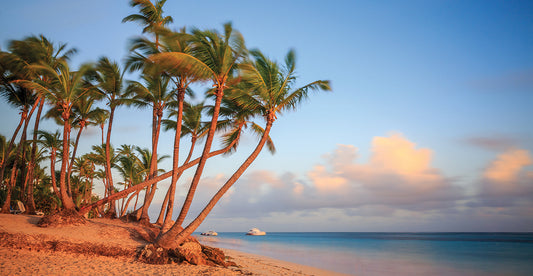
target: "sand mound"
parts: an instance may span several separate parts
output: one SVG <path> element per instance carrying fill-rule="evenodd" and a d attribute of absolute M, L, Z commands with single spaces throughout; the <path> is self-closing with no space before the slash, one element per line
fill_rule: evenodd
<path fill-rule="evenodd" d="M 40 227 L 50 227 L 66 225 L 81 225 L 86 223 L 88 221 L 84 217 L 79 214 L 74 210 L 70 210 L 66 209 L 56 213 L 42 217 L 42 219 L 36 224 Z"/>

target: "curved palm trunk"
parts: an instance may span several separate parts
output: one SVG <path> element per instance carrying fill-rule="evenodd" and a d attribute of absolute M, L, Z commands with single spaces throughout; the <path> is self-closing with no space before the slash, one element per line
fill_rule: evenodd
<path fill-rule="evenodd" d="M 158 246 L 165 248 L 174 248 L 181 244 L 184 240 L 192 234 L 204 220 L 216 204 L 229 189 L 240 177 L 253 162 L 261 151 L 268 138 L 271 127 L 273 122 L 269 120 L 267 123 L 263 136 L 253 152 L 212 198 L 206 206 L 200 213 L 185 229 L 181 230 L 181 226 L 176 223 L 174 225 L 170 230 L 157 238 L 155 242 Z"/>
<path fill-rule="evenodd" d="M 3 183 L 4 181 L 4 177 L 5 169 L 7 166 L 9 155 L 14 145 L 14 142 L 27 116 L 27 110 L 23 110 L 21 114 L 21 118 L 19 123 L 8 145 L 6 152 L 8 156 L 4 156 L 4 161 L 1 168 L 0 173 L 0 182 Z M 4 209 L 5 208 L 1 209 L 4 210 Z"/>
<path fill-rule="evenodd" d="M 141 183 L 135 185 L 129 188 L 113 194 L 96 202 L 89 205 L 85 206 L 80 209 L 79 213 L 83 215 L 90 211 L 91 209 L 95 208 L 112 201 L 120 199 L 134 192 L 140 191 L 145 188 L 155 183 L 166 179 L 171 176 L 173 172 L 169 171 L 152 179 L 147 180 Z M 189 168 L 198 164 L 201 158 L 199 157 L 192 161 L 179 167 L 178 172 L 182 172 Z M 208 158 L 210 158 L 224 153 L 230 150 L 233 145 L 232 143 L 225 148 L 209 153 Z"/>
<path fill-rule="evenodd" d="M 188 212 L 198 184 L 204 169 L 213 140 L 216 129 L 220 107 L 223 95 L 223 86 L 218 86 L 216 94 L 216 99 L 212 117 L 211 123 L 205 145 L 196 171 L 192 181 L 186 198 L 183 205 L 180 213 L 176 222 L 174 226 L 181 226 Z"/>
<path fill-rule="evenodd" d="M 27 209 L 30 214 L 35 214 L 36 208 L 33 193 L 35 179 L 34 178 L 34 172 L 36 164 L 37 139 L 37 134 L 39 127 L 40 119 L 43 108 L 44 107 L 45 99 L 44 97 L 41 97 L 39 101 L 39 106 L 35 121 L 33 133 L 33 139 L 31 157 L 29 169 L 30 184 L 28 188 L 27 201 L 26 200 Z"/>
<path fill-rule="evenodd" d="M 168 205 L 166 215 L 162 224 L 160 223 L 163 227 L 162 229 L 164 229 L 164 227 L 168 227 L 169 224 L 171 220 L 173 212 L 173 203 L 170 205 Z M 196 141 L 196 137 L 191 138 L 191 147 L 188 155 L 184 163 L 184 164 L 188 163 L 191 157 L 195 147 Z M 166 204 L 168 203 L 168 199 L 170 196 L 170 191 L 169 189 L 165 198 L 165 203 L 164 201 L 163 206 L 167 206 Z M 184 172 L 179 172 L 176 179 L 180 179 L 180 178 L 183 173 Z M 163 214 L 164 209 L 162 208 L 160 216 L 164 215 Z M 172 193 L 174 194 L 173 199 L 175 198 L 175 191 Z"/>
<path fill-rule="evenodd" d="M 12 189 L 14 185 L 13 180 L 16 176 L 16 161 L 15 159 L 15 163 L 11 171 L 11 175 L 10 180 L 6 185 L 8 189 L 6 197 L 1 213 L 4 213 L 9 214 L 10 212 L 10 206 L 12 193 Z"/>
<path fill-rule="evenodd" d="M 157 176 L 157 154 L 158 142 L 160 131 L 160 129 L 163 113 L 162 109 L 158 109 L 154 108 L 154 114 L 155 118 L 154 123 L 156 124 L 154 129 L 152 141 L 153 142 L 152 147 L 152 155 L 151 157 L 149 178 L 153 178 Z M 143 206 L 141 210 L 141 214 L 140 219 L 142 220 L 149 221 L 148 210 L 155 194 L 157 187 L 157 182 L 155 182 L 150 189 L 147 189 L 145 198 Z"/>
<path fill-rule="evenodd" d="M 80 125 L 80 129 L 79 130 L 76 138 L 75 143 L 73 150 L 72 157 L 71 155 L 71 160 L 68 167 L 68 174 L 66 175 L 70 176 L 72 172 L 73 163 L 74 163 L 78 146 L 80 137 L 83 129 L 84 129 L 84 125 Z M 70 187 L 71 185 L 71 177 L 68 177 L 68 180 L 69 194 L 72 195 Z"/>
<path fill-rule="evenodd" d="M 110 150 L 110 139 L 113 120 L 114 115 L 115 107 L 112 106 L 110 109 L 110 113 L 107 134 L 105 151 L 106 153 L 106 164 L 105 169 L 107 184 L 107 190 L 109 195 L 112 195 L 114 192 L 113 182 L 111 169 Z M 116 217 L 115 202 L 116 201 L 110 201 L 110 207 L 109 212 L 111 217 Z"/>
<path fill-rule="evenodd" d="M 168 199 L 168 204 L 163 203 L 161 210 L 161 214 L 165 208 L 166 210 L 166 218 L 163 223 L 163 229 L 168 223 L 172 217 L 176 186 L 177 181 L 181 175 L 181 173 L 178 173 L 179 161 L 179 152 L 181 133 L 183 113 L 183 105 L 185 94 L 185 90 L 182 86 L 178 91 L 178 112 L 174 144 L 173 160 L 173 164 L 171 184 L 167 193 Z M 160 218 L 162 217 L 160 213 Z"/>
<path fill-rule="evenodd" d="M 50 158 L 50 162 L 51 178 L 53 190 L 55 195 L 59 198 L 61 198 L 60 193 L 57 187 L 56 177 L 55 168 L 56 150 L 54 149 L 53 148 L 51 154 Z"/>
<path fill-rule="evenodd" d="M 137 191 L 131 195 L 127 200 L 122 211 L 120 215 L 120 217 L 123 217 L 125 215 L 131 200 L 136 196 L 138 196 L 138 195 L 140 191 Z"/>
<path fill-rule="evenodd" d="M 15 160 L 13 166 L 11 175 L 10 180 L 7 186 L 8 189 L 8 193 L 2 209 L 4 213 L 6 210 L 8 214 L 9 213 L 12 190 L 14 187 L 16 182 L 15 179 L 18 162 L 20 157 L 21 159 L 24 158 L 23 150 L 25 147 L 24 145 L 26 138 L 27 127 L 32 114 L 36 106 L 35 103 L 28 116 L 28 112 L 27 109 L 22 111 L 21 119 L 21 123 L 24 122 L 24 126 L 21 135 L 19 143 L 16 150 Z M 24 186 L 22 192 L 24 192 Z"/>
<path fill-rule="evenodd" d="M 67 119 L 64 119 L 63 142 L 63 152 L 61 169 L 60 178 L 60 193 L 62 204 L 65 209 L 75 209 L 75 205 L 72 199 L 68 194 L 66 184 L 66 177 L 67 165 L 69 158 L 69 148 L 70 124 Z"/>

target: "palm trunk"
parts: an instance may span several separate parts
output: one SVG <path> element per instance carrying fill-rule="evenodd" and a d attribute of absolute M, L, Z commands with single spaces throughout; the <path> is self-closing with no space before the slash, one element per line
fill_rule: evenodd
<path fill-rule="evenodd" d="M 26 137 L 27 128 L 32 114 L 36 106 L 35 103 L 27 117 L 27 110 L 23 110 L 21 117 L 24 117 L 24 126 L 21 135 L 19 143 L 17 147 L 16 152 L 14 164 L 12 170 L 17 170 L 18 160 L 24 158 L 24 153 Z M 15 186 L 16 180 L 15 175 L 12 171 L 8 188 L 8 192 L 9 198 L 11 198 L 12 190 Z M 9 211 L 10 202 L 7 200 L 5 201 L 3 209 L 7 206 L 7 210 Z M 26 192 L 24 191 L 25 187 L 22 187 L 22 193 Z"/>
<path fill-rule="evenodd" d="M 37 139 L 37 133 L 39 128 L 40 118 L 44 106 L 45 100 L 44 96 L 40 98 L 38 112 L 36 116 L 35 125 L 34 123 L 33 139 L 32 150 L 31 154 L 30 167 L 30 172 L 29 176 L 30 180 L 30 185 L 28 190 L 28 194 L 26 203 L 29 214 L 35 214 L 36 208 L 33 193 L 35 178 L 34 180 L 34 175 L 36 163 Z"/>
<path fill-rule="evenodd" d="M 50 158 L 50 162 L 51 178 L 53 190 L 55 195 L 59 198 L 61 198 L 60 193 L 57 187 L 56 179 L 55 166 L 56 153 L 55 149 L 52 149 L 51 155 Z"/>
<path fill-rule="evenodd" d="M 15 179 L 16 175 L 16 159 L 13 167 L 11 171 L 11 175 L 10 180 L 6 185 L 8 189 L 7 192 L 6 198 L 1 211 L 3 213 L 9 214 L 10 212 L 12 191 L 14 186 L 13 179 Z"/>
<path fill-rule="evenodd" d="M 240 177 L 253 162 L 257 157 L 261 151 L 269 136 L 273 121 L 272 120 L 268 120 L 263 136 L 253 152 L 212 198 L 206 206 L 200 213 L 185 229 L 181 230 L 181 226 L 176 223 L 174 225 L 170 230 L 157 238 L 155 242 L 158 246 L 166 248 L 174 248 L 181 244 L 184 240 L 192 234 L 204 220 L 218 202 L 222 197 Z"/>
<path fill-rule="evenodd" d="M 4 157 L 4 161 L 1 168 L 0 173 L 0 182 L 3 183 L 4 181 L 4 175 L 6 166 L 7 166 L 9 155 L 14 145 L 14 142 L 18 133 L 24 122 L 27 116 L 27 112 L 28 112 L 25 108 L 21 113 L 21 118 L 19 123 L 9 143 L 6 151 L 7 155 L 7 156 Z"/>
<path fill-rule="evenodd" d="M 148 178 L 153 178 L 157 176 L 157 152 L 158 142 L 160 131 L 161 122 L 163 114 L 162 108 L 158 109 L 154 108 L 155 122 L 156 124 L 154 130 L 152 142 L 153 142 L 152 149 L 152 153 L 150 165 L 150 177 Z M 151 187 L 150 191 L 147 190 L 143 206 L 141 212 L 141 220 L 149 220 L 148 209 L 151 203 L 156 191 L 157 187 L 157 181 Z"/>
<path fill-rule="evenodd" d="M 138 190 L 137 192 L 133 193 L 127 200 L 122 211 L 120 215 L 120 217 L 123 217 L 126 213 L 131 200 L 136 196 L 138 196 L 139 192 Z"/>
<path fill-rule="evenodd" d="M 71 160 L 68 167 L 68 176 L 70 176 L 72 172 L 73 163 L 74 163 L 78 146 L 80 137 L 83 129 L 84 127 L 85 126 L 81 125 L 77 135 L 72 155 Z M 70 188 L 71 184 L 71 177 L 68 177 L 68 185 Z"/>
<path fill-rule="evenodd" d="M 174 226 L 180 227 L 185 219 L 188 212 L 198 184 L 204 169 L 213 140 L 216 129 L 220 107 L 223 95 L 223 87 L 222 85 L 217 88 L 215 105 L 214 108 L 211 123 L 205 145 L 196 171 L 190 186 L 188 193 L 177 220 Z"/>
<path fill-rule="evenodd" d="M 64 119 L 63 142 L 63 152 L 61 169 L 60 176 L 60 190 L 61 200 L 65 209 L 69 209 L 73 210 L 75 209 L 75 205 L 72 199 L 68 194 L 66 184 L 66 175 L 67 165 L 69 158 L 69 148 L 70 124 L 68 118 Z"/>
<path fill-rule="evenodd" d="M 151 179 L 147 180 L 141 183 L 135 185 L 129 188 L 113 194 L 87 206 L 80 209 L 79 213 L 83 215 L 90 211 L 92 209 L 103 205 L 109 202 L 120 199 L 134 192 L 139 191 L 157 182 L 161 181 L 170 177 L 174 172 L 170 171 Z M 198 164 L 201 158 L 200 157 L 188 163 L 181 166 L 178 170 L 179 174 L 180 173 Z M 208 154 L 208 158 L 210 158 L 224 153 L 230 150 L 233 144 L 229 144 L 226 148 L 215 151 Z"/>
<path fill-rule="evenodd" d="M 110 110 L 110 114 L 107 133 L 106 146 L 106 165 L 105 169 L 107 182 L 108 195 L 112 195 L 114 191 L 112 175 L 111 169 L 110 150 L 110 139 L 113 120 L 115 107 L 111 106 Z M 110 216 L 115 217 L 116 217 L 115 203 L 114 201 L 110 201 Z"/>
<path fill-rule="evenodd" d="M 179 160 L 179 150 L 180 146 L 181 132 L 183 113 L 183 108 L 185 93 L 185 87 L 178 87 L 178 114 L 176 122 L 176 128 L 174 144 L 173 159 L 173 167 L 172 171 L 173 173 L 170 186 L 165 199 L 168 199 L 168 203 L 164 202 L 161 208 L 160 215 L 157 222 L 163 222 L 163 213 L 166 208 L 166 215 L 169 219 L 165 219 L 164 222 L 168 222 L 172 216 L 175 195 L 176 185 L 177 181 L 182 174 L 178 174 Z M 165 227 L 165 225 L 162 226 Z"/>

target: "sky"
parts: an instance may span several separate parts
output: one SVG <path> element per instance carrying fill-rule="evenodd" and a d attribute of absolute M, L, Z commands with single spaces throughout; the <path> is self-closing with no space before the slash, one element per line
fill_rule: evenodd
<path fill-rule="evenodd" d="M 221 201 L 198 230 L 245 231 L 253 227 L 271 231 L 533 231 L 533 1 L 340 1 L 236 1 L 171 1 L 165 4 L 165 14 L 173 17 L 172 30 L 183 27 L 221 30 L 224 23 L 229 22 L 243 34 L 248 48 L 257 48 L 271 58 L 281 62 L 289 49 L 296 49 L 298 86 L 317 80 L 331 80 L 332 92 L 315 93 L 294 112 L 285 113 L 275 122 L 271 135 L 278 151 L 273 156 L 265 150 Z M 129 40 L 141 34 L 142 27 L 134 23 L 121 23 L 123 17 L 138 12 L 125 1 L 6 0 L 0 11 L 0 47 L 5 51 L 9 40 L 42 34 L 57 43 L 62 42 L 79 50 L 72 60 L 73 67 L 106 56 L 121 62 L 127 56 Z M 209 159 L 188 219 L 190 221 L 254 148 L 257 139 L 249 134 L 235 155 Z M 121 107 L 116 116 L 112 138 L 113 145 L 130 144 L 150 148 L 150 111 Z M 18 111 L 0 102 L 0 134 L 10 138 L 18 121 Z M 90 128 L 80 140 L 80 152 L 86 152 L 101 139 L 99 129 Z M 152 217 L 156 217 L 169 181 L 161 182 L 150 212 Z M 158 151 L 163 154 L 171 154 L 173 140 L 172 133 L 162 133 Z M 184 198 L 192 173 L 183 175 L 178 188 L 178 203 Z M 43 126 L 50 130 L 60 129 L 53 121 L 46 121 Z M 172 163 L 166 160 L 160 167 L 170 169 Z M 194 88 L 200 96 L 206 87 L 199 86 Z"/>

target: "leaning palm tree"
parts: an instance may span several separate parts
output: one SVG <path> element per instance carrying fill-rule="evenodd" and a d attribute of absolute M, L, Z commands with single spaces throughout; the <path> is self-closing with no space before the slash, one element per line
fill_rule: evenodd
<path fill-rule="evenodd" d="M 48 82 L 47 76 L 33 71 L 29 65 L 36 64 L 46 64 L 53 68 L 57 68 L 60 61 L 68 61 L 72 55 L 76 53 L 75 48 L 67 49 L 67 45 L 61 43 L 56 45 L 42 35 L 26 37 L 24 40 L 14 40 L 9 42 L 9 48 L 11 52 L 16 59 L 10 61 L 11 65 L 15 65 L 25 78 L 29 80 L 37 79 L 43 82 Z M 36 180 L 34 176 L 34 168 L 37 164 L 36 159 L 37 147 L 36 143 L 41 115 L 45 102 L 45 95 L 39 91 L 34 91 L 36 94 L 36 103 L 38 103 L 38 109 L 35 120 L 33 134 L 33 141 L 31 152 L 31 157 L 28 163 L 27 179 L 23 180 L 31 184 L 28 186 L 26 203 L 29 214 L 35 212 L 35 204 L 33 198 L 33 182 Z"/>
<path fill-rule="evenodd" d="M 182 120 L 178 118 L 180 113 L 179 108 L 170 112 L 168 118 L 168 119 L 163 120 L 163 124 L 165 131 L 172 130 L 176 130 L 176 135 L 180 134 L 181 138 L 190 135 L 191 139 L 190 141 L 191 145 L 189 152 L 183 164 L 187 164 L 191 158 L 198 140 L 206 135 L 209 128 L 209 125 L 202 121 L 202 114 L 204 110 L 204 102 L 193 105 L 189 104 L 184 104 L 183 110 Z M 168 191 L 163 202 L 161 211 L 156 223 L 157 224 L 167 226 L 172 216 L 174 206 L 173 202 L 175 191 L 172 187 L 172 183 L 176 184 L 177 181 L 181 176 L 183 171 L 179 173 L 177 169 L 173 169 L 173 177 L 176 182 L 171 181 L 171 186 Z M 175 156 L 177 152 L 174 152 L 173 161 L 175 165 L 178 161 Z M 180 130 L 178 131 L 178 121 L 182 121 Z M 175 151 L 179 144 L 175 142 Z M 169 118 L 176 117 L 176 120 Z"/>
<path fill-rule="evenodd" d="M 125 70 L 121 70 L 118 64 L 105 57 L 101 57 L 96 66 L 96 71 L 94 76 L 93 74 L 93 79 L 97 84 L 97 88 L 100 94 L 106 98 L 109 110 L 108 126 L 105 147 L 106 151 L 106 160 L 105 167 L 106 175 L 107 193 L 112 194 L 114 191 L 113 180 L 111 170 L 112 165 L 111 160 L 111 133 L 115 110 L 119 106 L 127 103 L 127 98 L 125 97 L 127 86 L 126 88 L 124 77 Z M 116 213 L 114 202 L 110 202 L 110 212 L 109 216 L 115 217 Z"/>
<path fill-rule="evenodd" d="M 25 147 L 26 135 L 29 120 L 37 105 L 37 103 L 35 96 L 31 90 L 12 81 L 20 79 L 20 76 L 14 75 L 9 72 L 8 65 L 4 64 L 5 60 L 2 58 L 1 66 L 6 69 L 2 74 L 0 85 L 0 96 L 4 97 L 7 103 L 20 110 L 20 121 L 7 147 L 6 152 L 10 152 L 13 148 L 15 139 L 22 126 L 22 131 L 19 144 L 17 145 L 16 155 L 21 157 L 24 156 L 23 151 Z M 9 212 L 12 188 L 15 182 L 14 177 L 15 175 L 12 170 L 10 181 L 7 185 L 7 197 L 2 209 L 2 212 Z M 4 173 L 8 162 L 3 162 L 2 166 L 0 169 L 0 180 L 4 181 Z M 17 164 L 26 163 L 15 158 L 13 169 L 16 170 Z M 2 57 L 6 55 L 6 53 L 1 53 Z"/>
<path fill-rule="evenodd" d="M 188 236 L 194 232 L 207 216 L 219 200 L 240 177 L 256 158 L 269 138 L 269 134 L 273 124 L 277 117 L 285 111 L 294 110 L 303 99 L 307 98 L 310 90 L 330 90 L 329 81 L 314 81 L 300 88 L 294 89 L 293 86 L 296 80 L 295 73 L 295 56 L 294 51 L 290 50 L 285 59 L 285 66 L 281 67 L 276 63 L 265 57 L 261 52 L 256 50 L 251 52 L 255 61 L 242 66 L 243 78 L 250 84 L 247 90 L 234 98 L 244 109 L 251 110 L 260 114 L 266 122 L 266 126 L 259 142 L 255 149 L 231 177 L 225 183 L 195 219 L 183 230 L 174 226 L 166 233 L 159 236 L 155 242 L 157 245 L 166 248 L 171 248 L 182 243 Z"/>
<path fill-rule="evenodd" d="M 225 89 L 231 81 L 235 74 L 236 65 L 243 59 L 247 52 L 244 44 L 244 40 L 241 34 L 233 29 L 230 23 L 224 24 L 224 34 L 221 34 L 216 31 L 203 31 L 196 29 L 192 31 L 194 37 L 190 53 L 173 52 L 169 53 L 161 53 L 153 55 L 151 59 L 170 74 L 176 71 L 184 71 L 195 75 L 197 79 L 208 79 L 212 81 L 214 89 L 211 91 L 215 96 L 215 100 L 211 122 L 202 155 L 193 178 L 187 195 L 181 213 L 187 214 L 208 158 L 214 138 L 221 104 Z M 176 228 L 180 227 L 179 223 L 175 223 Z"/>
<path fill-rule="evenodd" d="M 60 62 L 56 69 L 48 65 L 31 65 L 32 69 L 48 77 L 50 81 L 49 83 L 38 80 L 32 82 L 24 80 L 23 85 L 31 89 L 45 93 L 50 102 L 55 105 L 55 109 L 61 113 L 61 119 L 63 123 L 63 149 L 61 170 L 60 177 L 60 186 L 61 200 L 65 209 L 74 210 L 75 206 L 73 199 L 68 194 L 67 189 L 68 189 L 66 180 L 67 174 L 67 165 L 69 161 L 70 153 L 70 145 L 71 121 L 72 107 L 92 90 L 84 86 L 85 82 L 83 78 L 91 68 L 91 65 L 87 64 L 82 65 L 78 71 L 71 71 L 67 62 Z"/>
<path fill-rule="evenodd" d="M 71 175 L 72 167 L 75 160 L 80 138 L 83 130 L 87 127 L 95 124 L 94 120 L 105 115 L 106 111 L 100 108 L 92 107 L 95 101 L 94 97 L 87 96 L 82 98 L 73 106 L 73 123 L 74 127 L 78 128 L 78 132 L 76 136 L 70 163 L 68 169 L 68 175 Z M 70 180 L 67 185 L 70 187 Z"/>
<path fill-rule="evenodd" d="M 144 73 L 142 76 L 143 82 L 131 81 L 128 90 L 132 95 L 132 101 L 135 106 L 142 108 L 147 107 L 151 107 L 152 111 L 152 159 L 150 163 L 149 179 L 154 178 L 157 172 L 157 153 L 161 124 L 164 112 L 173 97 L 173 90 L 171 87 L 170 79 L 163 75 L 158 74 Z M 156 190 L 157 184 L 156 182 L 152 187 L 147 190 L 144 202 L 142 209 L 138 213 L 138 219 L 149 221 L 148 212 L 148 208 L 150 205 Z"/>

